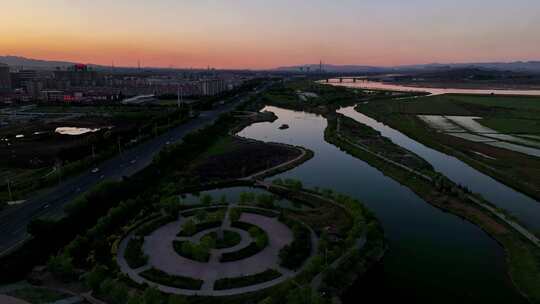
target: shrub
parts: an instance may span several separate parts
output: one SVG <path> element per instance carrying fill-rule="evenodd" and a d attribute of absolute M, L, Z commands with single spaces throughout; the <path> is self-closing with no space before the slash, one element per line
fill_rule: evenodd
<path fill-rule="evenodd" d="M 47 264 L 47 267 L 50 272 L 57 277 L 63 280 L 67 280 L 72 279 L 75 277 L 74 267 L 72 263 L 72 258 L 64 254 L 60 254 L 55 256 L 51 256 Z"/>
<path fill-rule="evenodd" d="M 270 269 L 263 272 L 251 275 L 239 277 L 231 278 L 224 278 L 216 280 L 214 284 L 214 290 L 222 290 L 238 288 L 248 286 L 254 285 L 270 281 L 275 279 L 281 276 L 282 274 L 272 269 Z"/>
<path fill-rule="evenodd" d="M 141 276 L 150 281 L 164 285 L 183 289 L 194 290 L 199 290 L 204 282 L 201 280 L 188 277 L 172 275 L 164 272 L 154 268 L 150 269 L 140 273 Z"/>
<path fill-rule="evenodd" d="M 248 246 L 236 251 L 225 253 L 220 257 L 220 262 L 228 262 L 240 260 L 245 259 L 254 255 L 258 253 L 264 249 L 268 244 L 269 240 L 266 232 L 255 226 L 251 224 L 242 222 L 233 222 L 233 227 L 241 226 L 247 229 L 252 237 L 256 241 L 251 242 Z"/>
<path fill-rule="evenodd" d="M 181 231 L 178 234 L 178 236 L 183 237 L 190 237 L 202 231 L 214 228 L 220 227 L 222 223 L 222 221 L 206 221 L 208 222 L 197 223 L 199 224 L 194 224 L 194 228 L 190 225 L 186 228 L 190 228 L 188 230 L 184 229 L 187 227 L 183 226 Z M 187 224 L 190 220 L 188 220 Z"/>
<path fill-rule="evenodd" d="M 279 254 L 280 260 L 280 265 L 284 267 L 293 270 L 297 270 L 310 255 L 312 246 L 311 241 L 311 234 L 309 230 L 302 225 L 298 224 L 293 224 L 290 220 L 286 219 L 282 219 L 290 228 L 292 224 L 293 235 L 294 233 L 294 239 L 292 243 L 285 246 L 281 249 Z"/>
<path fill-rule="evenodd" d="M 212 203 L 213 202 L 213 198 L 212 196 L 208 194 L 204 194 L 204 196 L 203 194 L 200 200 L 201 204 L 206 205 L 208 205 Z"/>
<path fill-rule="evenodd" d="M 135 234 L 138 236 L 146 236 L 150 234 L 159 228 L 173 221 L 175 219 L 174 218 L 167 216 L 165 217 L 161 217 L 144 224 L 136 230 Z"/>
<path fill-rule="evenodd" d="M 148 258 L 143 252 L 142 247 L 144 243 L 144 238 L 140 237 L 134 237 L 129 240 L 124 253 L 124 257 L 127 263 L 130 267 L 134 269 L 139 268 L 147 264 Z"/>
<path fill-rule="evenodd" d="M 209 261 L 210 256 L 209 251 L 210 247 L 206 244 L 195 244 L 191 242 L 187 241 L 173 241 L 173 246 L 175 251 L 181 256 L 188 259 L 196 261 L 205 263 Z"/>

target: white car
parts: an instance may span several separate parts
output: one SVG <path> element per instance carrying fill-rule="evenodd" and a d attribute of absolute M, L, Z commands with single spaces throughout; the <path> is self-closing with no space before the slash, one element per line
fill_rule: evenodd
<path fill-rule="evenodd" d="M 99 168 L 95 168 L 91 170 L 91 173 L 98 173 L 99 172 Z"/>

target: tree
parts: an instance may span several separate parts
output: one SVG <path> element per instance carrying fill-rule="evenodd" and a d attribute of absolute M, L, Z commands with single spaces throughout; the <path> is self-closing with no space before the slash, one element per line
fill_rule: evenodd
<path fill-rule="evenodd" d="M 127 300 L 127 304 L 144 304 L 143 301 L 143 299 L 138 295 L 132 295 L 134 296 L 130 296 L 128 302 Z"/>
<path fill-rule="evenodd" d="M 190 242 L 188 241 L 182 242 L 181 249 L 184 254 L 189 256 L 193 254 L 193 244 Z"/>
<path fill-rule="evenodd" d="M 186 298 L 178 295 L 170 295 L 168 300 L 167 304 L 188 304 L 188 302 Z"/>
<path fill-rule="evenodd" d="M 315 292 L 309 287 L 302 287 L 300 288 L 296 288 L 290 291 L 287 297 L 287 304 L 318 304 L 323 303 L 323 299 Z"/>
<path fill-rule="evenodd" d="M 144 304 L 143 301 L 143 299 L 138 295 L 133 295 L 135 296 L 130 296 L 128 302 L 127 300 L 127 304 Z"/>
<path fill-rule="evenodd" d="M 213 198 L 212 196 L 208 194 L 204 194 L 201 198 L 200 200 L 201 204 L 208 205 L 212 203 L 213 202 Z"/>
<path fill-rule="evenodd" d="M 188 219 L 182 226 L 182 233 L 185 235 L 189 235 L 189 236 L 193 235 L 196 231 L 196 225 L 192 219 Z"/>
<path fill-rule="evenodd" d="M 125 303 L 125 301 L 128 297 L 129 295 L 128 290 L 124 283 L 117 282 L 110 293 L 111 299 L 112 299 L 114 303 L 119 303 L 117 304 Z"/>
<path fill-rule="evenodd" d="M 220 203 L 223 204 L 227 204 L 227 199 L 226 195 L 222 195 L 220 198 Z"/>
<path fill-rule="evenodd" d="M 160 304 L 163 302 L 163 298 L 159 290 L 154 287 L 147 287 L 144 292 L 143 296 L 144 304 Z"/>
<path fill-rule="evenodd" d="M 262 233 L 260 233 L 255 237 L 255 241 L 258 248 L 260 249 L 264 248 L 267 242 L 267 238 L 266 234 Z"/>
<path fill-rule="evenodd" d="M 101 283 L 105 280 L 106 276 L 106 269 L 102 266 L 95 266 L 92 271 L 86 274 L 85 278 L 85 282 L 88 287 L 95 291 L 99 289 Z"/>
<path fill-rule="evenodd" d="M 261 193 L 257 197 L 257 201 L 260 206 L 267 208 L 273 208 L 275 199 L 273 195 Z"/>
<path fill-rule="evenodd" d="M 200 261 L 206 261 L 210 248 L 205 244 L 201 243 L 201 244 L 193 246 L 192 255 L 195 260 Z"/>
<path fill-rule="evenodd" d="M 208 214 L 205 210 L 200 210 L 196 212 L 195 217 L 199 222 L 203 222 L 203 221 L 207 220 Z"/>
<path fill-rule="evenodd" d="M 251 227 L 248 231 L 251 237 L 253 238 L 257 237 L 257 236 L 259 233 L 259 229 L 256 227 Z"/>
<path fill-rule="evenodd" d="M 65 254 L 58 254 L 60 255 L 52 256 L 49 260 L 47 266 L 49 270 L 54 275 L 60 278 L 65 280 L 73 278 L 75 274 L 74 271 L 74 267 L 72 262 L 72 258 Z"/>
<path fill-rule="evenodd" d="M 231 222 L 235 222 L 239 220 L 241 216 L 241 210 L 237 208 L 234 208 L 229 211 L 229 218 Z"/>
<path fill-rule="evenodd" d="M 255 195 L 253 193 L 247 192 L 241 192 L 239 198 L 239 202 L 243 204 L 251 202 L 253 202 L 255 198 Z"/>
<path fill-rule="evenodd" d="M 160 201 L 160 206 L 165 212 L 167 215 L 177 218 L 180 211 L 180 207 L 179 200 L 177 196 L 169 196 L 171 197 L 162 198 Z"/>
<path fill-rule="evenodd" d="M 208 248 L 208 250 L 207 250 L 208 252 L 210 248 L 215 248 L 216 246 L 216 241 L 212 236 L 208 235 L 206 236 L 204 236 L 201 240 L 201 246 L 203 246 L 203 248 Z"/>
<path fill-rule="evenodd" d="M 106 295 L 110 294 L 113 289 L 115 284 L 113 280 L 111 279 L 106 279 L 100 284 L 99 289 L 99 293 L 102 294 Z"/>

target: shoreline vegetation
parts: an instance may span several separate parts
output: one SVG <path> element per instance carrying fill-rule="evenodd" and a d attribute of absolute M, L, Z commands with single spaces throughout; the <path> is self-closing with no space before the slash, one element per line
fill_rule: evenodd
<path fill-rule="evenodd" d="M 491 205 L 483 199 L 472 195 L 467 188 L 455 184 L 445 177 L 428 166 L 420 166 L 416 173 L 423 174 L 432 179 L 432 183 L 417 175 L 403 167 L 409 167 L 410 163 L 404 164 L 398 159 L 387 157 L 380 158 L 374 155 L 382 152 L 385 156 L 405 153 L 414 154 L 384 139 L 376 139 L 377 145 L 372 152 L 350 143 L 357 142 L 362 134 L 375 137 L 378 132 L 363 124 L 359 123 L 335 112 L 341 106 L 351 106 L 369 101 L 411 97 L 411 95 L 394 92 L 377 91 L 372 95 L 363 95 L 346 88 L 328 86 L 320 89 L 317 84 L 305 82 L 296 82 L 287 87 L 283 86 L 275 91 L 265 95 L 268 104 L 295 110 L 305 111 L 321 115 L 327 119 L 328 125 L 325 131 L 325 140 L 355 157 L 362 159 L 379 170 L 412 190 L 424 200 L 437 208 L 444 210 L 475 224 L 501 245 L 506 255 L 509 276 L 517 290 L 529 301 L 535 303 L 540 302 L 540 249 L 531 241 L 523 236 L 510 225 L 499 217 L 479 204 Z M 347 134 L 356 136 L 348 141 L 336 135 L 338 117 L 346 119 L 351 126 Z M 292 88 L 299 90 L 308 90 L 319 93 L 319 98 L 303 102 L 297 99 Z M 330 92 L 330 98 L 326 97 L 324 92 Z M 369 138 L 366 142 L 373 142 L 373 138 Z M 377 112 L 376 118 L 383 114 Z"/>

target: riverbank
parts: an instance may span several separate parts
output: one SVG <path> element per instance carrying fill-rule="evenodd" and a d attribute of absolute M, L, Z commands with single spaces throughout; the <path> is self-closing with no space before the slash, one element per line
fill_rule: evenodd
<path fill-rule="evenodd" d="M 540 301 L 540 292 L 536 286 L 540 286 L 540 251 L 537 246 L 525 239 L 513 228 L 499 218 L 474 205 L 467 196 L 466 192 L 447 179 L 437 180 L 431 182 L 427 179 L 421 177 L 420 172 L 414 172 L 407 170 L 383 157 L 377 156 L 376 152 L 370 151 L 367 147 L 356 144 L 359 138 L 346 138 L 337 130 L 343 126 L 338 123 L 339 119 L 348 119 L 344 115 L 327 116 L 328 124 L 325 134 L 325 139 L 329 142 L 336 145 L 350 154 L 365 161 L 412 190 L 429 203 L 436 207 L 461 217 L 477 225 L 497 241 L 506 251 L 510 276 L 520 292 L 532 302 L 535 303 Z M 360 126 L 364 128 L 368 126 Z"/>
<path fill-rule="evenodd" d="M 480 121 L 502 133 L 489 135 L 498 137 L 508 134 L 528 135 L 536 136 L 539 113 L 539 106 L 533 107 L 534 103 L 528 100 L 538 100 L 540 105 L 540 98 L 522 97 L 475 97 L 464 95 L 448 96 L 444 95 L 413 99 L 409 102 L 401 102 L 392 98 L 364 104 L 360 104 L 355 107 L 356 111 L 363 113 L 403 133 L 409 137 L 431 148 L 455 157 L 477 170 L 518 191 L 540 202 L 540 159 L 535 157 L 487 144 L 482 141 L 476 142 L 457 137 L 434 129 L 416 116 L 419 115 L 444 115 L 477 116 L 485 117 Z"/>

